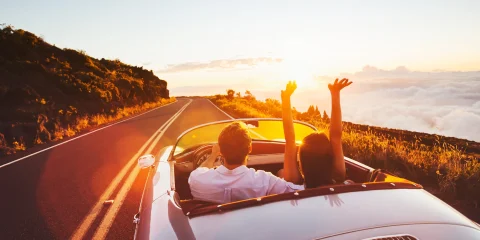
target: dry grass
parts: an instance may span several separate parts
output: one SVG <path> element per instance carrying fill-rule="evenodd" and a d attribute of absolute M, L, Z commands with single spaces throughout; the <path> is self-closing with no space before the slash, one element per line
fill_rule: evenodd
<path fill-rule="evenodd" d="M 95 127 L 122 119 L 122 118 L 137 114 L 175 101 L 177 100 L 173 97 L 168 99 L 162 99 L 157 102 L 153 102 L 145 103 L 141 105 L 132 107 L 128 107 L 117 109 L 116 114 L 97 114 L 89 116 L 88 115 L 82 116 L 77 117 L 72 125 L 69 125 L 65 128 L 57 126 L 53 134 L 54 138 L 53 140 L 60 140 L 66 137 L 70 137 L 75 135 L 79 132 L 83 130 L 91 127 Z"/>
<path fill-rule="evenodd" d="M 5 139 L 4 135 L 0 133 L 0 154 L 8 155 L 13 153 L 16 151 L 13 148 L 9 147 L 6 140 Z"/>
<path fill-rule="evenodd" d="M 0 71 L 1 75 L 0 88 L 1 101 L 10 104 L 4 104 L 1 109 L 0 132 L 4 134 L 5 142 L 0 143 L 0 157 L 15 153 L 15 148 L 20 151 L 27 148 L 72 136 L 88 128 L 104 124 L 160 105 L 171 100 L 159 100 L 164 97 L 168 98 L 169 94 L 166 81 L 158 78 L 153 71 L 123 63 L 118 60 L 98 59 L 89 56 L 83 51 L 56 48 L 30 32 L 4 25 L 0 27 L 0 49 L 9 49 L 7 59 L 12 60 L 5 62 L 0 56 Z M 123 106 L 136 106 L 126 108 Z M 17 141 L 22 138 L 24 142 Z"/>
<path fill-rule="evenodd" d="M 453 145 L 438 140 L 431 145 L 422 144 L 419 138 L 415 142 L 404 141 L 384 134 L 380 134 L 370 130 L 364 131 L 344 126 L 343 133 L 343 142 L 345 155 L 375 168 L 382 168 L 401 176 L 425 185 L 432 191 L 452 196 L 457 200 L 466 200 L 474 203 L 476 207 L 480 202 L 480 163 L 475 154 L 467 154 Z M 224 96 L 218 95 L 210 98 L 218 107 L 237 117 L 281 117 L 281 104 L 252 100 L 248 101 L 242 98 L 228 99 Z M 321 130 L 328 132 L 329 124 L 321 119 L 320 116 L 309 116 L 304 113 L 294 112 L 294 117 L 298 120 L 308 122 Z"/>
<path fill-rule="evenodd" d="M 26 147 L 24 142 L 23 139 L 19 139 L 17 142 L 16 139 L 13 143 L 13 147 L 15 150 L 16 151 L 22 151 L 26 150 Z"/>
<path fill-rule="evenodd" d="M 230 99 L 219 97 L 221 98 L 212 98 L 218 106 L 227 111 L 235 113 L 243 117 L 281 117 L 281 104 L 278 100 L 268 99 L 264 102 L 253 100 L 249 100 L 242 98 L 236 98 L 233 100 L 228 100 Z"/>

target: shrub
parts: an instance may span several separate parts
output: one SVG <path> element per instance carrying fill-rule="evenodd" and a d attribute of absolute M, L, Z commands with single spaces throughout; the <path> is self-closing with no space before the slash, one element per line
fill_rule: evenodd
<path fill-rule="evenodd" d="M 118 60 L 95 59 L 87 55 L 85 51 L 65 48 L 61 49 L 46 43 L 40 38 L 29 32 L 6 25 L 0 25 L 0 106 L 0 131 L 6 133 L 6 143 L 1 148 L 0 155 L 9 154 L 16 149 L 20 150 L 33 145 L 62 139 L 66 136 L 72 136 L 77 132 L 89 127 L 96 126 L 122 118 L 166 103 L 170 101 L 166 81 L 158 78 L 152 71 L 122 63 Z M 44 115 L 50 122 L 38 123 L 34 116 Z M 14 130 L 13 125 L 27 126 L 28 130 L 18 134 L 19 130 Z M 18 141 L 14 142 L 13 137 L 19 139 L 20 135 L 25 142 Z"/>

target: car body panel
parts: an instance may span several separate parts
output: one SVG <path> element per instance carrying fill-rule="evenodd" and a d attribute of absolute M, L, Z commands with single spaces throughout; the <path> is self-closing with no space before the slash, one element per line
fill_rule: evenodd
<path fill-rule="evenodd" d="M 473 222 L 459 213 L 455 210 L 426 191 L 421 189 L 406 189 L 374 190 L 363 192 L 352 192 L 277 202 L 221 213 L 216 213 L 190 218 L 183 213 L 175 199 L 175 192 L 167 188 L 168 184 L 153 179 L 159 174 L 166 179 L 170 178 L 167 162 L 159 161 L 155 176 L 148 180 L 152 183 L 152 199 L 151 204 L 144 208 L 141 213 L 137 239 L 233 239 L 237 238 L 260 239 L 288 239 L 341 238 L 342 234 L 347 234 L 350 239 L 359 236 L 371 237 L 376 234 L 385 235 L 402 232 L 415 235 L 421 239 L 428 239 L 423 236 L 437 236 L 433 233 L 412 231 L 408 231 L 413 226 L 420 225 L 424 226 L 429 225 L 432 232 L 433 227 L 443 228 L 447 225 L 456 226 L 467 234 L 480 234 L 480 228 Z M 373 229 L 381 229 L 370 234 L 366 233 Z"/>
<path fill-rule="evenodd" d="M 345 233 L 342 233 L 328 237 L 317 239 L 340 240 L 363 239 L 378 239 L 381 237 L 385 237 L 381 239 L 386 239 L 386 237 L 394 235 L 409 235 L 415 237 L 420 240 L 429 239 L 440 240 L 465 239 L 479 239 L 479 231 L 480 230 L 461 225 L 445 224 L 432 224 L 424 223 L 426 224 L 401 225 L 369 229 Z"/>
<path fill-rule="evenodd" d="M 171 181 L 171 162 L 167 161 L 172 148 L 171 145 L 160 150 L 160 156 L 149 170 L 149 175 L 148 175 L 143 194 L 139 212 L 139 221 L 137 224 L 135 234 L 135 239 L 149 239 L 150 233 L 150 228 L 151 224 L 159 220 L 159 215 L 166 216 L 166 214 L 158 214 L 163 212 L 167 213 L 166 209 L 157 209 L 160 207 L 164 206 L 166 207 L 170 197 L 168 193 L 171 189 L 172 184 Z M 163 231 L 166 233 L 173 232 L 173 229 Z M 168 220 L 162 220 L 168 222 Z M 154 204 L 156 202 L 159 204 Z"/>
<path fill-rule="evenodd" d="M 180 206 L 180 200 L 175 190 L 175 179 L 173 175 L 173 145 L 162 149 L 154 166 L 150 168 L 140 208 L 135 238 L 139 240 L 148 239 L 318 239 L 322 238 L 335 239 L 359 239 L 396 234 L 410 234 L 422 239 L 451 239 L 460 237 L 464 239 L 480 238 L 480 227 L 447 204 L 422 189 L 391 189 L 350 192 L 274 202 L 234 210 L 191 217 L 185 215 Z M 373 169 L 360 163 L 361 170 L 369 176 Z M 346 157 L 346 161 L 356 162 Z"/>
<path fill-rule="evenodd" d="M 257 239 L 313 239 L 331 236 L 336 234 L 390 226 L 424 224 L 450 224 L 468 227 L 477 230 L 480 237 L 480 230 L 473 222 L 427 192 L 421 189 L 393 189 L 391 190 L 377 190 L 327 195 L 296 200 L 290 200 L 278 202 L 221 213 L 201 216 L 190 219 L 190 224 L 197 239 L 230 239 L 234 238 Z M 238 237 L 231 234 L 241 232 Z"/>

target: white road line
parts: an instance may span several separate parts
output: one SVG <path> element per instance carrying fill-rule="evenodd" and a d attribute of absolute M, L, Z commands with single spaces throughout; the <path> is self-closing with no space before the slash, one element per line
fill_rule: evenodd
<path fill-rule="evenodd" d="M 140 167 L 135 167 L 125 182 L 122 186 L 117 195 L 113 204 L 109 208 L 102 221 L 100 225 L 97 229 L 92 239 L 105 239 L 105 238 L 119 211 L 138 174 L 140 170 Z M 156 145 L 172 123 L 174 122 L 193 100 L 189 99 L 191 100 L 178 112 L 168 124 L 161 132 L 156 138 L 155 140 L 150 146 L 146 152 L 147 154 L 151 152 Z"/>
<path fill-rule="evenodd" d="M 225 112 L 217 106 L 209 99 L 207 99 L 208 101 L 220 111 L 226 115 L 228 117 L 232 119 L 236 119 L 234 118 Z M 253 130 L 249 129 L 250 132 L 255 135 L 262 139 L 268 139 L 264 137 L 258 133 Z"/>
<path fill-rule="evenodd" d="M 30 157 L 38 154 L 56 147 L 67 143 L 82 137 L 84 137 L 91 134 L 104 129 L 118 124 L 138 117 L 148 113 L 150 112 L 177 102 L 177 101 L 171 103 L 155 108 L 148 111 L 132 117 L 119 121 L 95 130 L 84 134 L 65 141 L 49 147 L 36 152 L 23 157 L 10 162 L 3 165 L 0 165 L 0 169 L 7 166 L 15 163 Z"/>
<path fill-rule="evenodd" d="M 122 169 L 113 180 L 101 196 L 97 202 L 94 206 L 85 217 L 72 235 L 71 239 L 82 239 L 102 209 L 104 201 L 108 200 L 111 196 L 113 192 L 117 187 L 128 172 L 128 171 L 137 160 L 143 152 L 147 146 L 151 143 L 155 136 L 160 133 L 163 128 L 179 113 L 177 112 L 154 133 L 144 144 L 140 149 L 129 161 Z M 189 103 L 185 104 L 188 105 Z"/>
<path fill-rule="evenodd" d="M 231 119 L 236 119 L 234 118 L 225 112 L 217 106 L 209 99 L 207 99 L 210 103 L 220 111 L 225 114 L 225 115 Z"/>

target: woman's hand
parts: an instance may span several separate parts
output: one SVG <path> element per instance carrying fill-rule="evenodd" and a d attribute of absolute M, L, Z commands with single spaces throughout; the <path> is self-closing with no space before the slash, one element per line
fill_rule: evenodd
<path fill-rule="evenodd" d="M 286 89 L 281 91 L 281 96 L 282 100 L 285 100 L 290 99 L 291 96 L 296 89 L 297 87 L 296 81 L 289 81 L 286 86 Z"/>
<path fill-rule="evenodd" d="M 334 82 L 333 84 L 328 84 L 328 87 L 331 93 L 338 93 L 344 88 L 353 83 L 346 78 L 344 78 L 340 81 L 338 81 L 338 77 Z"/>

